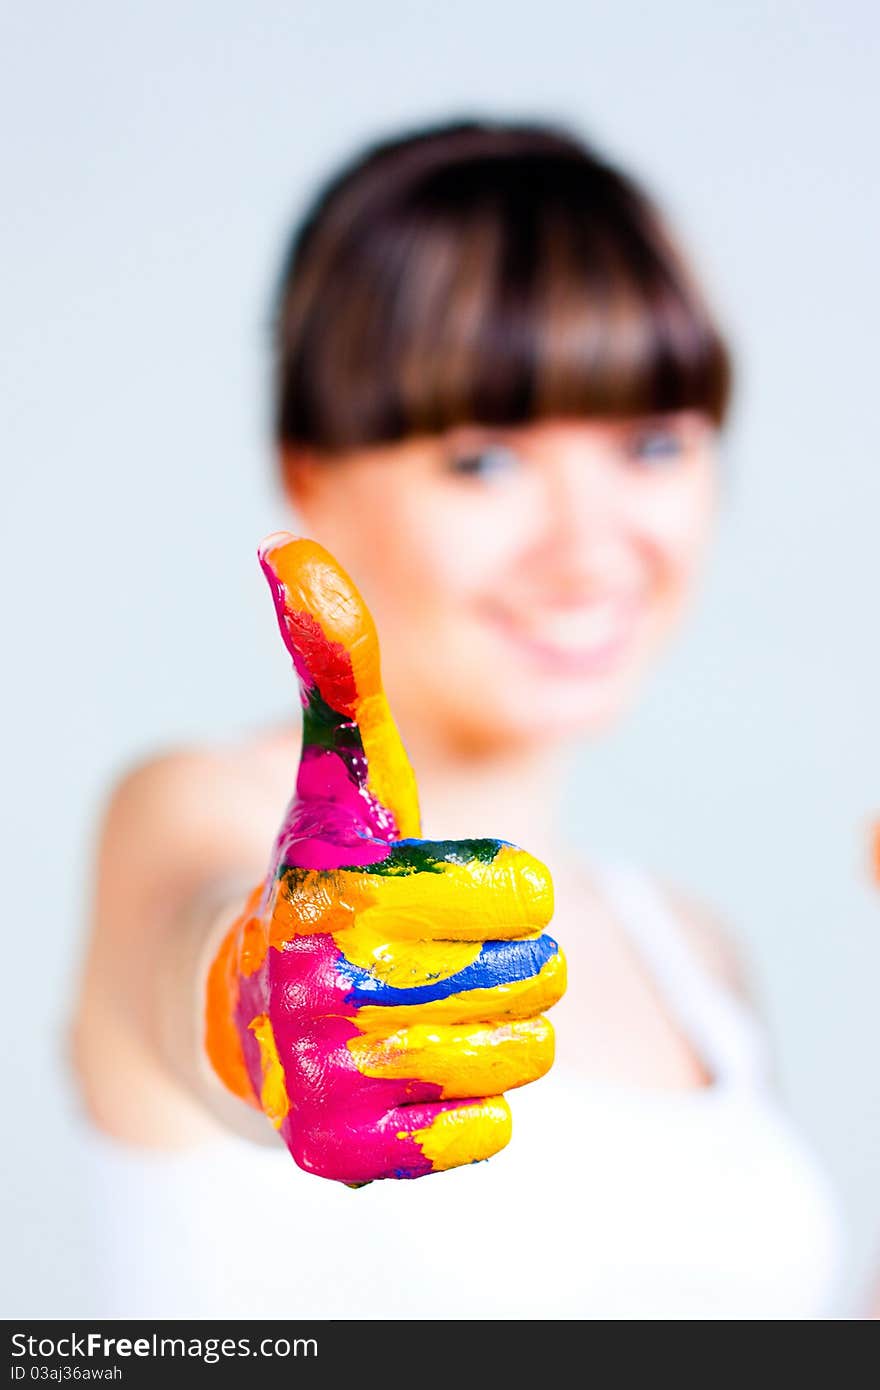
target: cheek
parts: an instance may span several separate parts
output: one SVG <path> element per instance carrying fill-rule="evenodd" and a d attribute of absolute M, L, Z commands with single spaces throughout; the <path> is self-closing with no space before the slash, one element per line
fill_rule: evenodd
<path fill-rule="evenodd" d="M 711 531 L 714 506 L 713 491 L 710 478 L 697 475 L 661 491 L 642 505 L 636 523 L 636 529 L 653 576 L 655 597 L 666 601 L 677 608 L 686 598 L 702 563 Z"/>
<path fill-rule="evenodd" d="M 348 475 L 334 491 L 327 487 L 316 505 L 299 507 L 305 529 L 330 551 L 353 576 L 375 618 L 384 645 L 397 645 L 398 636 L 411 647 L 414 631 L 428 641 L 447 641 L 466 614 L 471 600 L 498 583 L 498 576 L 513 568 L 517 545 L 516 527 L 501 522 L 491 498 L 477 490 L 455 488 L 423 477 L 409 477 L 404 466 L 395 478 L 393 468 L 368 473 L 365 468 Z"/>
<path fill-rule="evenodd" d="M 487 490 L 438 486 L 424 491 L 422 496 L 406 493 L 392 505 L 393 521 L 387 540 L 395 552 L 393 562 L 403 589 L 399 600 L 411 609 L 418 608 L 423 622 L 430 619 L 453 622 L 464 616 L 471 601 L 497 589 L 507 575 L 515 574 L 517 557 L 521 553 L 523 525 L 516 508 L 494 498 Z"/>

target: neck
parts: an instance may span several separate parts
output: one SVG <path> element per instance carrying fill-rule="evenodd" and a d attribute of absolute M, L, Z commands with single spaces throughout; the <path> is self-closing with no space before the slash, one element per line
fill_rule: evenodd
<path fill-rule="evenodd" d="M 492 837 L 507 840 L 542 858 L 558 857 L 560 837 L 557 818 L 566 762 L 561 749 L 489 750 L 455 749 L 406 728 L 403 738 L 416 774 L 422 817 L 422 835 L 437 839 Z"/>

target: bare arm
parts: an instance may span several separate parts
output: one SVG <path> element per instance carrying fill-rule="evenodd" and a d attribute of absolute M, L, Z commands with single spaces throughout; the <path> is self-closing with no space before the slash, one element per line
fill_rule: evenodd
<path fill-rule="evenodd" d="M 89 943 L 71 1025 L 72 1060 L 89 1116 L 106 1133 L 135 1144 L 164 1147 L 187 1146 L 225 1127 L 262 1142 L 278 1142 L 263 1117 L 227 1093 L 208 1066 L 203 1049 L 203 992 L 208 966 L 222 936 L 241 910 L 248 892 L 263 876 L 274 832 L 271 802 L 234 759 L 204 754 L 173 754 L 138 768 L 118 785 L 109 802 L 101 829 Z"/>

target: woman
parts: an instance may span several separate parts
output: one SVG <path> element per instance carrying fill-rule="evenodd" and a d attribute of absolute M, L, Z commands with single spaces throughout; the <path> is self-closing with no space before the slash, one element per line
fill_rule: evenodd
<path fill-rule="evenodd" d="M 632 182 L 570 136 L 541 128 L 471 125 L 445 127 L 381 146 L 343 172 L 321 196 L 298 235 L 284 271 L 277 312 L 277 446 L 285 489 L 300 531 L 323 544 L 355 578 L 377 622 L 387 692 L 418 779 L 426 837 L 493 836 L 522 845 L 550 865 L 557 895 L 553 931 L 568 955 L 569 991 L 554 1011 L 558 1058 L 549 1076 L 515 1095 L 512 1144 L 490 1162 L 414 1183 L 378 1182 L 359 1192 L 300 1173 L 264 1122 L 208 1080 L 201 1034 L 207 966 L 252 885 L 262 878 L 297 765 L 298 730 L 281 727 L 235 747 L 185 750 L 140 767 L 115 790 L 103 829 L 92 941 L 74 1030 L 77 1066 L 90 1115 L 109 1137 L 100 1154 L 100 1187 L 143 1214 L 143 1230 L 105 1251 L 121 1314 L 560 1317 L 815 1317 L 827 1307 L 837 1241 L 833 1214 L 821 1178 L 775 1106 L 762 1037 L 732 949 L 704 910 L 625 865 L 582 864 L 559 826 L 560 789 L 573 739 L 598 734 L 626 708 L 691 598 L 711 528 L 717 488 L 715 442 L 728 407 L 729 357 L 716 325 L 658 213 Z"/>

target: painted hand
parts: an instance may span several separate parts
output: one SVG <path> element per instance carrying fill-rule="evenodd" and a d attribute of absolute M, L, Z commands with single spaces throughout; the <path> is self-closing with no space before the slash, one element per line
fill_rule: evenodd
<path fill-rule="evenodd" d="M 539 1078 L 553 1063 L 553 1028 L 541 1015 L 564 991 L 565 963 L 554 941 L 541 931 L 552 914 L 552 883 L 542 863 L 499 840 L 420 841 L 415 782 L 381 686 L 377 637 L 372 619 L 351 580 L 321 546 L 280 533 L 263 544 L 259 557 L 274 597 L 280 628 L 298 674 L 304 714 L 303 743 L 296 790 L 275 844 L 269 872 L 230 931 L 213 963 L 208 984 L 206 1045 L 213 1067 L 231 1091 L 265 1111 L 302 1169 L 348 1183 L 419 1176 L 489 1157 L 509 1142 L 511 1122 L 504 1091 Z"/>

